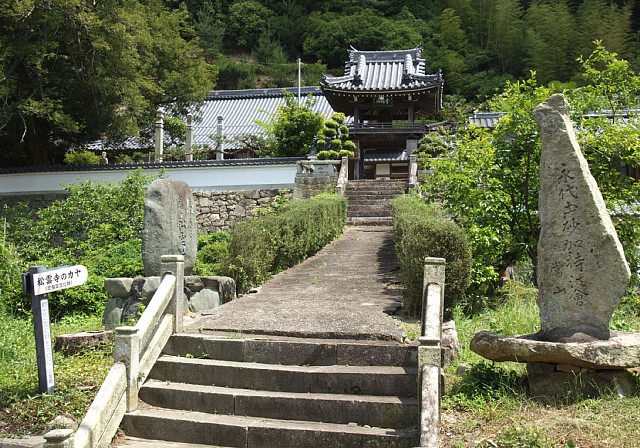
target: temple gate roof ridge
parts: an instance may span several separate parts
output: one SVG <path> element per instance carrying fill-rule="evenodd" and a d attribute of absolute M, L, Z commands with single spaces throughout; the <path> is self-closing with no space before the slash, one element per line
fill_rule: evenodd
<path fill-rule="evenodd" d="M 327 88 L 351 91 L 372 91 L 409 90 L 426 88 L 443 83 L 442 75 L 440 71 L 434 74 L 425 74 L 425 61 L 422 57 L 422 48 L 418 47 L 410 49 L 400 50 L 364 51 L 350 47 L 349 52 L 349 58 L 345 65 L 344 75 L 335 77 L 325 76 L 320 84 L 323 90 Z"/>

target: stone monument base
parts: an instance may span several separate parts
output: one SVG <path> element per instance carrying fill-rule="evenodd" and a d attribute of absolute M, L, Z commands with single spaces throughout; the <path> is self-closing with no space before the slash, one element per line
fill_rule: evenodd
<path fill-rule="evenodd" d="M 122 278 L 105 278 L 104 283 L 105 289 L 110 298 L 105 308 L 102 322 L 105 327 L 112 329 L 138 316 L 141 306 L 146 306 L 157 290 L 161 281 L 161 277 L 154 276 L 150 277 Z M 185 302 L 184 309 L 194 312 L 215 308 L 234 299 L 236 295 L 236 287 L 235 282 L 231 277 L 217 276 L 185 276 L 183 298 Z"/>
<path fill-rule="evenodd" d="M 475 335 L 470 344 L 471 350 L 483 357 L 493 361 L 526 362 L 531 396 L 540 398 L 544 397 L 564 399 L 574 397 L 594 397 L 606 391 L 623 396 L 630 396 L 636 394 L 637 390 L 633 376 L 627 369 L 640 366 L 640 332 L 622 332 L 612 331 L 612 337 L 608 340 L 601 340 L 586 342 L 565 343 L 541 341 L 534 339 L 535 335 L 503 336 L 481 331 Z"/>
<path fill-rule="evenodd" d="M 527 363 L 527 369 L 530 395 L 543 401 L 558 400 L 571 400 L 583 398 L 596 398 L 603 394 L 614 394 L 621 397 L 628 397 L 633 396 L 638 392 L 632 373 L 625 369 L 590 369 L 562 364 L 538 363 Z"/>

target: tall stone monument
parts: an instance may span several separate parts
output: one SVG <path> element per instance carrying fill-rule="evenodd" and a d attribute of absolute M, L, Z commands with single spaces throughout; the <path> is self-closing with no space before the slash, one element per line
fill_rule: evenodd
<path fill-rule="evenodd" d="M 539 126 L 542 143 L 540 171 L 539 213 L 541 225 L 541 232 L 538 245 L 538 280 L 541 329 L 536 338 L 543 340 L 568 342 L 610 338 L 609 323 L 614 310 L 618 305 L 630 279 L 630 271 L 621 245 L 599 189 L 579 148 L 569 116 L 569 106 L 562 94 L 556 94 L 538 106 L 532 113 Z"/>
<path fill-rule="evenodd" d="M 527 362 L 530 390 L 533 395 L 556 396 L 577 392 L 588 395 L 598 394 L 601 389 L 614 389 L 621 394 L 633 394 L 633 383 L 627 368 L 640 366 L 640 333 L 611 332 L 609 326 L 612 315 L 629 282 L 630 272 L 623 250 L 598 187 L 580 150 L 569 116 L 569 106 L 562 94 L 556 94 L 535 108 L 533 115 L 539 126 L 542 144 L 540 175 L 539 209 L 541 230 L 538 246 L 538 277 L 541 329 L 537 334 L 507 337 L 484 332 L 477 333 L 471 342 L 471 350 L 493 361 Z"/>
<path fill-rule="evenodd" d="M 194 198 L 188 185 L 181 181 L 165 179 L 157 179 L 149 186 L 144 199 L 144 225 L 142 233 L 142 252 L 145 277 L 161 276 L 160 255 L 177 254 L 185 256 L 185 275 L 189 275 L 194 267 L 197 249 L 197 228 Z"/>
<path fill-rule="evenodd" d="M 162 255 L 183 255 L 185 259 L 184 269 L 185 273 L 183 297 L 185 304 L 184 308 L 194 312 L 212 309 L 235 298 L 236 294 L 235 282 L 232 278 L 220 276 L 190 276 L 195 263 L 197 248 L 197 228 L 194 198 L 189 187 L 185 182 L 165 179 L 160 179 L 153 182 L 147 190 L 144 201 L 144 226 L 142 232 L 142 254 L 144 269 L 144 277 L 128 278 L 107 278 L 104 282 L 105 289 L 110 297 L 103 314 L 103 325 L 108 328 L 114 328 L 123 323 L 138 317 L 143 306 L 147 305 L 159 287 L 162 275 L 160 259 Z"/>

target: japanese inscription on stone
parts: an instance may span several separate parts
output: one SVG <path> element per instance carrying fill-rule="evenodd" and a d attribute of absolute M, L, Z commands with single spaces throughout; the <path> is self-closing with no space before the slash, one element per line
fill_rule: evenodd
<path fill-rule="evenodd" d="M 573 301 L 578 306 L 584 306 L 588 299 L 587 286 L 584 275 L 584 264 L 585 260 L 583 251 L 587 247 L 582 245 L 584 241 L 582 234 L 584 229 L 577 214 L 579 197 L 575 183 L 577 174 L 573 171 L 563 162 L 557 167 L 556 178 L 558 182 L 558 199 L 563 206 L 562 227 L 561 231 L 563 236 L 561 258 L 552 262 L 552 269 L 557 278 L 568 280 L 563 286 L 555 285 L 553 295 L 561 294 Z"/>
<path fill-rule="evenodd" d="M 161 255 L 183 255 L 185 259 L 185 274 L 188 275 L 193 270 L 197 248 L 197 228 L 193 195 L 189 187 L 185 182 L 166 179 L 158 179 L 151 184 L 145 196 L 144 205 L 144 225 L 142 233 L 142 241 L 144 272 L 147 277 L 161 275 L 160 259 Z"/>
<path fill-rule="evenodd" d="M 538 334 L 539 339 L 559 341 L 571 341 L 609 338 L 609 320 L 628 283 L 630 274 L 623 251 L 598 187 L 579 148 L 568 113 L 570 107 L 562 95 L 554 95 L 534 110 L 534 116 L 540 129 L 542 144 L 540 167 L 540 186 L 539 207 L 541 231 L 538 247 L 538 277 L 541 330 Z"/>

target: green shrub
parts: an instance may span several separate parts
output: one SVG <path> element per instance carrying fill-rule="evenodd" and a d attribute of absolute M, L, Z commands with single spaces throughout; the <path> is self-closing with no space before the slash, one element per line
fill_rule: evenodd
<path fill-rule="evenodd" d="M 22 293 L 22 269 L 20 257 L 14 249 L 10 246 L 0 245 L 0 315 L 8 313 L 14 314 L 17 312 L 30 308 L 30 304 L 26 304 L 27 299 Z"/>
<path fill-rule="evenodd" d="M 330 141 L 330 146 L 333 151 L 337 151 L 339 152 L 342 147 L 342 140 L 338 138 Z"/>
<path fill-rule="evenodd" d="M 284 205 L 278 213 L 265 215 L 252 220 L 238 223 L 231 228 L 229 239 L 228 254 L 224 263 L 224 272 L 236 280 L 238 291 L 245 291 L 267 280 L 271 275 L 294 265 L 319 251 L 323 247 L 341 234 L 346 220 L 346 198 L 334 195 L 320 195 L 310 199 L 291 201 Z"/>
<path fill-rule="evenodd" d="M 143 175 L 140 169 L 129 174 L 123 181 L 115 183 L 95 183 L 90 180 L 65 186 L 69 196 L 35 212 L 21 206 L 3 209 L 3 214 L 7 221 L 7 240 L 15 247 L 21 270 L 25 272 L 28 267 L 41 265 L 50 268 L 65 265 L 83 264 L 88 267 L 89 277 L 87 284 L 50 294 L 50 307 L 54 316 L 78 313 L 93 313 L 101 311 L 107 300 L 103 287 L 103 277 L 127 276 L 141 272 L 140 234 L 143 224 L 143 200 L 145 188 L 156 176 Z M 30 300 L 19 294 L 3 295 L 1 299 L 7 309 L 13 312 L 28 311 L 31 307 Z M 5 278 L 0 278 L 0 290 L 12 287 Z"/>
<path fill-rule="evenodd" d="M 357 148 L 355 143 L 353 141 L 349 140 L 348 140 L 344 142 L 343 143 L 343 150 L 347 150 L 353 152 L 355 152 L 356 148 Z"/>
<path fill-rule="evenodd" d="M 100 157 L 92 152 L 85 149 L 78 149 L 73 151 L 67 152 L 64 157 L 65 164 L 70 165 L 85 165 L 100 164 Z"/>
<path fill-rule="evenodd" d="M 94 275 L 90 274 L 85 284 L 51 293 L 49 297 L 50 314 L 56 319 L 68 314 L 83 313 L 89 315 L 103 314 L 102 313 L 109 298 L 104 288 L 104 277 L 99 275 Z"/>
<path fill-rule="evenodd" d="M 142 241 L 139 237 L 113 246 L 100 252 L 86 262 L 89 271 L 106 278 L 127 277 L 131 278 L 144 275 L 144 270 L 142 258 Z"/>
<path fill-rule="evenodd" d="M 227 256 L 229 248 L 229 242 L 230 236 L 228 232 L 224 231 L 220 231 L 210 234 L 199 234 L 197 246 L 198 248 L 195 265 L 193 271 L 193 275 L 221 275 L 224 271 L 223 261 Z"/>
<path fill-rule="evenodd" d="M 464 232 L 453 222 L 445 218 L 440 210 L 433 206 L 427 206 L 417 196 L 403 195 L 393 201 L 393 213 L 394 239 L 401 268 L 400 272 L 405 286 L 405 307 L 408 313 L 415 316 L 420 315 L 422 305 L 424 257 L 440 257 L 446 259 L 445 318 L 451 317 L 453 306 L 463 295 L 469 284 L 471 261 L 471 254 Z"/>
<path fill-rule="evenodd" d="M 338 151 L 332 150 L 323 150 L 319 152 L 318 152 L 317 156 L 319 160 L 331 160 L 338 159 L 340 158 L 339 153 Z"/>

